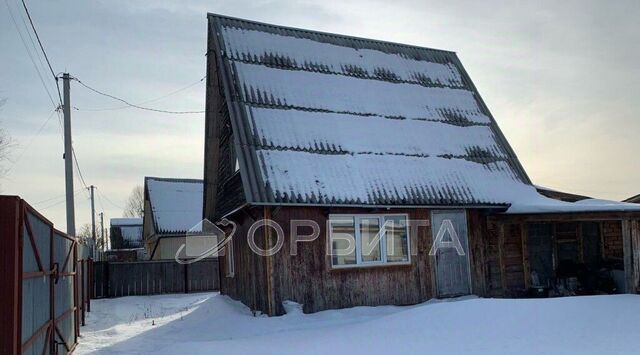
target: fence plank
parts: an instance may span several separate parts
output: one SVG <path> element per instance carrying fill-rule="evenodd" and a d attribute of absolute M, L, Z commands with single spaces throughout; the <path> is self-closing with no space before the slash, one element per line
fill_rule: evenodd
<path fill-rule="evenodd" d="M 119 297 L 131 295 L 142 295 L 215 291 L 219 289 L 218 259 L 206 259 L 188 266 L 179 264 L 172 260 L 141 261 L 133 262 L 111 262 L 107 261 L 95 262 L 93 268 L 93 282 L 92 289 L 99 290 L 108 290 L 104 292 L 96 292 L 94 298 L 113 297 Z"/>

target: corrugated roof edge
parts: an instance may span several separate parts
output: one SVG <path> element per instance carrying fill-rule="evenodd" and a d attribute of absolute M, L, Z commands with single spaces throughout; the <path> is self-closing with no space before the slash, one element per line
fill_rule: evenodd
<path fill-rule="evenodd" d="M 418 49 L 434 51 L 456 55 L 455 51 L 440 49 L 409 44 L 369 38 L 342 34 L 322 31 L 316 30 L 312 30 L 288 26 L 279 25 L 257 21 L 240 18 L 208 12 L 207 17 L 213 17 L 248 23 L 263 26 L 280 29 L 284 29 L 303 32 L 311 34 L 315 34 L 338 37 L 375 43 L 381 43 L 390 45 L 401 46 Z"/>
<path fill-rule="evenodd" d="M 436 209 L 440 210 L 457 209 L 495 209 L 504 212 L 512 205 L 508 204 L 476 204 L 462 205 L 458 204 L 454 205 L 378 205 L 356 204 L 329 204 L 307 203 L 287 203 L 267 202 L 265 203 L 256 202 L 252 203 L 246 203 L 239 206 L 224 214 L 220 219 L 229 217 L 237 213 L 247 207 L 253 206 L 276 207 L 299 207 L 348 208 L 379 209 L 425 209 Z"/>
<path fill-rule="evenodd" d="M 203 179 L 183 178 L 167 178 L 161 177 L 145 176 L 145 183 L 149 180 L 163 181 L 168 182 L 177 182 L 196 183 L 203 183 L 204 181 Z"/>

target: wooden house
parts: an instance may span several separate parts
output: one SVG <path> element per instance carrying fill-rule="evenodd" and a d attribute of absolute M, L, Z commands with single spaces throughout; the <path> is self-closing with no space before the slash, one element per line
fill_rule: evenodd
<path fill-rule="evenodd" d="M 362 305 L 413 304 L 432 298 L 475 294 L 481 296 L 525 296 L 532 291 L 556 286 L 566 263 L 600 263 L 608 259 L 621 263 L 625 291 L 637 292 L 640 263 L 631 251 L 639 248 L 638 222 L 640 209 L 637 205 L 590 199 L 572 202 L 545 197 L 537 191 L 455 53 L 446 51 L 273 25 L 209 14 L 205 143 L 204 216 L 213 222 L 226 218 L 238 225 L 224 258 L 220 258 L 221 292 L 269 315 L 282 314 L 285 299 L 301 303 L 305 312 Z M 463 254 L 449 248 L 430 253 L 435 241 L 445 233 L 457 236 Z M 293 240 L 294 235 L 309 235 L 314 227 L 298 225 L 299 220 L 315 221 L 320 231 L 317 238 L 306 241 Z M 338 235 L 352 235 L 356 247 L 341 256 L 333 251 L 342 248 Z M 264 248 L 279 247 L 273 256 L 256 255 L 249 239 Z M 262 219 L 274 220 L 279 227 L 251 227 Z M 371 246 L 372 235 L 382 235 L 365 254 L 363 245 Z M 573 277 L 565 288 L 573 290 Z M 415 229 L 411 221 L 421 221 Z"/>
<path fill-rule="evenodd" d="M 144 215 L 143 232 L 146 250 L 150 260 L 174 259 L 177 251 L 186 241 L 186 237 L 190 229 L 199 224 L 203 218 L 202 212 L 203 200 L 203 181 L 198 179 L 145 177 L 144 190 Z M 185 258 L 184 252 L 179 255 Z"/>

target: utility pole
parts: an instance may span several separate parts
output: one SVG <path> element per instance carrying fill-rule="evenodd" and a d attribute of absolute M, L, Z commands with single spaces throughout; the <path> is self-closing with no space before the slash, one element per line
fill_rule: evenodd
<path fill-rule="evenodd" d="M 106 239 L 105 241 L 104 226 L 104 212 L 102 212 L 98 215 L 100 215 L 101 236 L 102 243 L 101 247 L 103 254 L 106 249 L 105 250 Z"/>
<path fill-rule="evenodd" d="M 95 218 L 94 197 L 94 191 L 95 187 L 94 185 L 90 185 L 89 190 L 90 188 L 91 206 L 91 214 L 92 228 L 91 232 L 93 243 L 93 256 L 95 259 L 97 255 L 96 252 L 97 252 L 96 245 L 96 235 L 95 231 L 96 229 L 95 222 Z"/>
<path fill-rule="evenodd" d="M 65 171 L 66 208 L 67 234 L 72 237 L 76 237 L 75 222 L 74 195 L 73 178 L 73 158 L 71 132 L 71 120 L 70 87 L 70 77 L 68 73 L 63 73 L 63 87 L 64 101 L 63 105 L 64 123 L 64 149 Z"/>

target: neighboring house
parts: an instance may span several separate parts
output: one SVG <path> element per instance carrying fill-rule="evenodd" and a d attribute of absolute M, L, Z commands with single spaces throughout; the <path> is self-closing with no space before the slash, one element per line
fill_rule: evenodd
<path fill-rule="evenodd" d="M 112 218 L 110 221 L 110 250 L 122 249 L 142 248 L 144 245 L 142 236 L 143 228 L 143 218 Z"/>
<path fill-rule="evenodd" d="M 454 52 L 278 26 L 209 14 L 205 154 L 204 216 L 216 223 L 225 217 L 238 226 L 224 258 L 220 257 L 221 292 L 269 315 L 282 314 L 285 299 L 301 303 L 305 312 L 364 305 L 413 304 L 432 298 L 475 294 L 481 296 L 518 296 L 565 281 L 572 275 L 563 266 L 574 263 L 598 267 L 608 260 L 621 264 L 625 291 L 636 292 L 638 285 L 638 265 L 639 234 L 640 205 L 590 199 L 572 203 L 540 196 Z M 250 250 L 247 235 L 253 222 L 264 218 L 276 221 L 284 231 L 283 246 L 276 255 L 262 257 Z M 293 220 L 312 220 L 319 226 L 319 238 L 297 243 L 290 236 L 293 228 L 306 236 L 311 228 L 291 226 Z M 451 240 L 457 234 L 463 254 L 451 248 L 439 249 L 434 257 L 430 253 L 434 239 Z M 260 228 L 254 236 L 262 245 L 272 246 L 280 239 L 274 228 Z M 345 234 L 351 237 L 356 248 L 345 254 L 333 252 L 343 246 Z M 412 220 L 427 221 L 416 228 L 409 228 Z"/>
<path fill-rule="evenodd" d="M 147 252 L 152 260 L 165 259 L 174 259 L 179 248 L 185 244 L 187 232 L 203 220 L 203 181 L 196 179 L 145 177 L 144 190 L 144 228 L 143 233 Z M 179 256 L 185 257 L 184 250 Z"/>
<path fill-rule="evenodd" d="M 638 195 L 636 195 L 625 200 L 622 202 L 633 203 L 640 203 L 640 194 Z"/>

